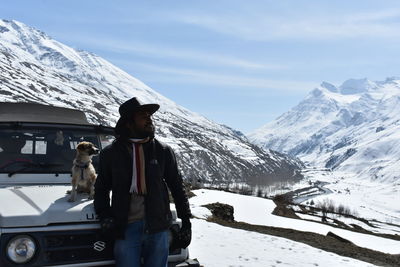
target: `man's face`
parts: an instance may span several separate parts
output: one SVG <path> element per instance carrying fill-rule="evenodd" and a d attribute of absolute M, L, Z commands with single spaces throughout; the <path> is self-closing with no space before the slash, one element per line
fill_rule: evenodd
<path fill-rule="evenodd" d="M 154 136 L 155 128 L 152 121 L 152 115 L 150 112 L 146 111 L 138 111 L 133 114 L 133 119 L 132 123 L 129 123 L 128 126 L 134 136 L 134 137 L 143 138 L 150 136 Z"/>

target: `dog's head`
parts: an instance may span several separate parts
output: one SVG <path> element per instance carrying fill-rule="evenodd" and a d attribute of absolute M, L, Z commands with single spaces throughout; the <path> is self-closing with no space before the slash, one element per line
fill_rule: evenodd
<path fill-rule="evenodd" d="M 85 154 L 89 155 L 89 156 L 98 154 L 99 153 L 99 149 L 95 147 L 95 145 L 93 143 L 84 141 L 79 143 L 76 149 L 77 149 L 78 153 Z"/>

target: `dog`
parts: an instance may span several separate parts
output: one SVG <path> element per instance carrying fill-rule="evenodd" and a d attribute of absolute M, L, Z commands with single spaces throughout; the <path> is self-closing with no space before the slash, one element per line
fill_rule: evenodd
<path fill-rule="evenodd" d="M 73 202 L 77 200 L 76 199 L 77 193 L 89 193 L 89 199 L 93 199 L 94 195 L 94 184 L 97 177 L 96 172 L 92 163 L 92 157 L 97 154 L 98 154 L 99 150 L 93 143 L 84 141 L 79 143 L 76 149 L 77 153 L 75 159 L 73 160 L 72 175 L 72 179 L 71 183 L 72 185 L 72 189 L 70 194 L 69 202 Z"/>

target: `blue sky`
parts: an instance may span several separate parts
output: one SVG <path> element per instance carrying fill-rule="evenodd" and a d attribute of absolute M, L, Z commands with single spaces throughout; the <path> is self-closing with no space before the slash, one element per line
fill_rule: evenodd
<path fill-rule="evenodd" d="M 41 30 L 55 39 L 75 48 L 90 51 L 108 60 L 172 100 L 219 123 L 225 124 L 246 133 L 259 127 L 272 120 L 298 103 L 315 87 L 323 81 L 338 85 L 350 78 L 368 78 L 372 80 L 382 80 L 392 76 L 399 76 L 400 40 L 400 1 L 382 1 L 355 0 L 349 1 L 253 0 L 247 1 L 225 0 L 156 0 L 115 0 L 111 1 L 99 0 L 0 0 L 0 18 L 17 20 Z"/>

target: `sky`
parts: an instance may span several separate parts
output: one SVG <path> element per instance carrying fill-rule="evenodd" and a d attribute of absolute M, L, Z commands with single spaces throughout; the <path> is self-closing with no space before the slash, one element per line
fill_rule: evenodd
<path fill-rule="evenodd" d="M 399 75 L 400 37 L 400 1 L 340 0 L 336 1 L 322 0 L 282 0 L 278 1 L 260 0 L 243 1 L 239 0 L 203 0 L 199 1 L 175 0 L 109 0 L 0 0 L 0 18 L 17 20 L 42 31 L 54 39 L 74 48 L 92 52 L 104 58 L 175 102 L 214 121 L 247 133 L 258 128 L 294 107 L 313 89 L 324 81 L 339 85 L 349 78 L 366 78 L 376 81 Z"/>

